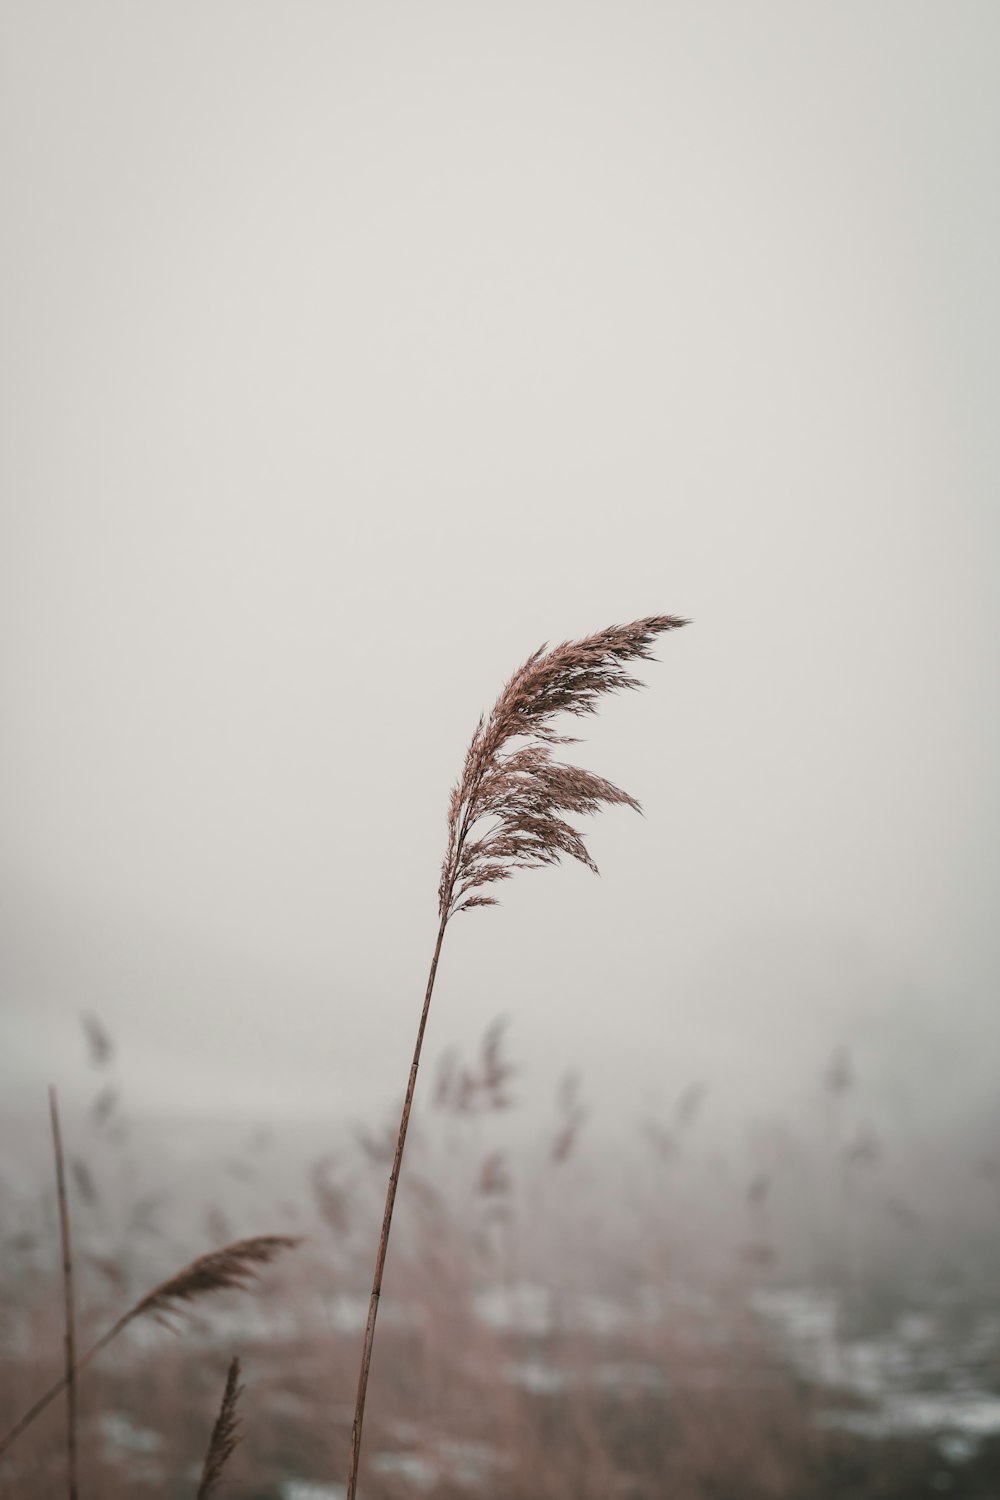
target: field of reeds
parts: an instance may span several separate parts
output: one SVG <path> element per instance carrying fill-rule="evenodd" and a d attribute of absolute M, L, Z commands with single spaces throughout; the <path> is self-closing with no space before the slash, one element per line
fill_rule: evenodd
<path fill-rule="evenodd" d="M 610 1149 L 593 1134 L 584 1078 L 554 1079 L 548 1119 L 529 1142 L 516 1137 L 520 1087 L 514 1028 L 497 1020 L 472 1058 L 446 1051 L 434 1060 L 408 1152 L 371 1376 L 361 1493 L 376 1500 L 407 1496 L 566 1500 L 606 1497 L 828 1497 L 993 1496 L 1000 1485 L 1000 1205 L 992 1161 L 956 1154 L 953 1173 L 968 1178 L 961 1221 L 949 1201 L 926 1205 L 892 1143 L 857 1125 L 867 1112 L 846 1051 L 816 1071 L 815 1120 L 784 1139 L 750 1131 L 745 1150 L 725 1159 L 712 1132 L 712 1087 L 697 1080 Z M 91 1347 L 131 1308 L 148 1304 L 80 1374 L 76 1395 L 80 1496 L 196 1496 L 232 1358 L 240 1360 L 236 1447 L 218 1491 L 239 1500 L 333 1500 L 344 1495 L 358 1354 L 366 1316 L 370 1255 L 396 1129 L 376 1120 L 292 1135 L 264 1128 L 210 1132 L 159 1153 L 136 1124 L 110 1038 L 94 1017 L 84 1027 L 94 1083 L 88 1110 L 67 1110 L 62 1129 L 75 1276 L 78 1351 Z M 4 1174 L 0 1308 L 0 1428 L 4 1433 L 62 1375 L 64 1329 L 59 1217 L 45 1106 L 21 1136 L 33 1174 Z M 0 1456 L 0 1495 L 31 1500 L 66 1494 L 65 1392 Z M 288 1237 L 228 1291 L 208 1276 L 182 1287 L 198 1257 L 257 1236 Z M 149 1295 L 180 1278 L 183 1296 Z"/>
<path fill-rule="evenodd" d="M 559 1079 L 543 1138 L 512 1145 L 517 1076 L 502 1017 L 488 1028 L 476 1058 L 442 1054 L 401 1175 L 428 1012 L 447 923 L 460 912 L 498 904 L 490 889 L 516 873 L 574 859 L 597 871 L 581 833 L 566 817 L 639 802 L 600 776 L 553 759 L 553 747 L 575 743 L 551 721 L 593 714 L 601 697 L 642 685 L 625 668 L 684 620 L 655 615 L 532 654 L 478 723 L 451 798 L 436 940 L 399 1124 L 329 1125 L 319 1152 L 304 1154 L 257 1131 L 213 1165 L 208 1133 L 197 1140 L 197 1168 L 158 1177 L 130 1131 L 113 1070 L 114 1044 L 97 1016 L 85 1017 L 84 1036 L 100 1082 L 85 1119 L 61 1120 L 56 1089 L 49 1092 L 55 1194 L 22 1177 L 6 1191 L 0 1334 L 0 1487 L 21 1500 L 58 1495 L 241 1495 L 246 1500 L 348 1500 L 379 1497 L 476 1495 L 511 1500 L 854 1496 L 876 1500 L 943 1492 L 986 1498 L 1000 1476 L 1000 1331 L 995 1160 L 979 1160 L 978 1192 L 925 1195 L 922 1175 L 887 1169 L 885 1143 L 855 1103 L 851 1054 L 839 1048 L 816 1079 L 824 1127 L 752 1131 L 750 1157 L 733 1162 L 698 1143 L 709 1083 L 697 1079 L 603 1153 L 582 1144 L 590 1115 L 580 1075 Z M 366 1276 L 373 1238 L 377 1246 L 370 1292 Z M 399 1189 L 391 1270 L 387 1249 Z"/>

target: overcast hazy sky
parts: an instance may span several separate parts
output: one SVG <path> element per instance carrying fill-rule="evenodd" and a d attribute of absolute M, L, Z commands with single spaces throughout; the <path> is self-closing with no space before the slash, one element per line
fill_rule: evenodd
<path fill-rule="evenodd" d="M 505 889 L 503 908 L 464 917 L 450 928 L 427 1046 L 470 1045 L 499 1011 L 540 1095 L 572 1061 L 607 1118 L 654 1106 L 695 1075 L 752 1111 L 794 1100 L 838 1041 L 852 1045 L 884 1098 L 926 1075 L 986 1099 L 998 1071 L 997 519 L 1000 470 L 1000 8 L 984 3 L 637 3 L 384 3 L 380 0 L 6 3 L 0 7 L 0 335 L 3 421 L 0 574 L 0 1094 L 41 1111 L 50 1080 L 74 1097 L 87 1085 L 78 1013 L 94 1009 L 114 1033 L 132 1109 L 284 1114 L 383 1108 L 402 1087 L 431 949 L 448 792 L 479 712 L 535 646 L 661 610 L 692 616 L 692 627 L 662 641 L 644 693 L 608 703 L 578 755 L 643 800 L 646 818 L 613 811 L 591 825 L 600 881 L 578 867 L 525 876 Z"/>

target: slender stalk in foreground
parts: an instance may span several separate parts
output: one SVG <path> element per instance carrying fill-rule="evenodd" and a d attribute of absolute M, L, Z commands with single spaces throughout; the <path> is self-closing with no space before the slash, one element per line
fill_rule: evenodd
<path fill-rule="evenodd" d="M 77 1476 L 75 1352 L 75 1320 L 72 1252 L 63 1154 L 55 1087 L 49 1087 L 49 1100 L 54 1146 L 61 1238 L 64 1291 L 64 1383 L 67 1394 L 67 1448 L 69 1500 L 78 1500 Z"/>
<path fill-rule="evenodd" d="M 420 1019 L 389 1181 L 375 1264 L 353 1422 L 346 1500 L 355 1500 L 366 1394 L 392 1215 L 429 1008 L 446 926 L 456 912 L 499 903 L 482 889 L 525 869 L 557 864 L 565 854 L 597 871 L 581 836 L 562 814 L 591 814 L 605 805 L 620 804 L 640 811 L 637 800 L 601 777 L 552 759 L 552 746 L 577 742 L 571 737 L 554 733 L 550 720 L 561 712 L 581 717 L 595 712 L 601 695 L 643 685 L 623 669 L 627 661 L 652 659 L 650 647 L 657 635 L 688 623 L 677 616 L 653 616 L 622 626 L 614 626 L 578 641 L 536 651 L 507 683 L 488 718 L 481 718 L 466 755 L 462 776 L 452 793 L 448 821 L 448 843 L 439 886 L 439 926 Z"/>
<path fill-rule="evenodd" d="M 230 1289 L 246 1289 L 261 1267 L 270 1263 L 282 1249 L 295 1247 L 301 1242 L 299 1238 L 284 1236 L 263 1236 L 240 1241 L 197 1258 L 172 1277 L 157 1286 L 132 1307 L 75 1362 L 72 1369 L 44 1393 L 0 1441 L 0 1456 L 79 1373 L 135 1319 L 149 1315 L 162 1322 L 182 1311 L 186 1304 L 207 1293 Z"/>

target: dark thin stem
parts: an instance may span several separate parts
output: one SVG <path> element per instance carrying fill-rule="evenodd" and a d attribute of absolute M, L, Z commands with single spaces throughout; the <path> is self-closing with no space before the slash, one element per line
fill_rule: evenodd
<path fill-rule="evenodd" d="M 72 1254 L 62 1146 L 55 1087 L 49 1087 L 49 1098 L 54 1144 L 61 1236 L 64 1289 L 65 1324 L 64 1340 L 65 1368 L 64 1382 L 67 1393 L 67 1443 L 69 1500 L 78 1500 L 76 1437 L 75 1326 Z"/>
<path fill-rule="evenodd" d="M 429 973 L 423 1005 L 388 1186 L 384 1213 L 377 1251 L 352 1428 L 352 1442 L 346 1496 L 346 1500 L 355 1500 L 365 1402 L 376 1322 L 387 1250 L 390 1227 L 424 1035 L 447 919 L 445 914 L 441 919 Z"/>

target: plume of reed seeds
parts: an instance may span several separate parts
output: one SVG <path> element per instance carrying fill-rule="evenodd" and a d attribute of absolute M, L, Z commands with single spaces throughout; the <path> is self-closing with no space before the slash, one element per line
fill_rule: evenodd
<path fill-rule="evenodd" d="M 71 1168 L 76 1189 L 80 1197 L 88 1207 L 94 1208 L 98 1206 L 100 1197 L 93 1174 L 83 1158 L 76 1157 L 71 1160 Z"/>
<path fill-rule="evenodd" d="M 54 1087 L 49 1088 L 50 1111 L 54 1145 L 61 1238 L 64 1290 L 65 1327 L 64 1338 L 64 1362 L 65 1372 L 63 1382 L 67 1392 L 67 1452 L 69 1500 L 78 1500 L 76 1439 L 75 1326 L 73 1264 L 64 1164 L 56 1092 Z"/>
<path fill-rule="evenodd" d="M 98 1017 L 92 1013 L 84 1013 L 80 1018 L 87 1046 L 89 1063 L 96 1067 L 101 1068 L 109 1064 L 113 1056 L 114 1046 L 111 1036 Z"/>
<path fill-rule="evenodd" d="M 186 1304 L 210 1292 L 235 1289 L 246 1290 L 263 1266 L 269 1265 L 281 1250 L 295 1247 L 301 1242 L 299 1238 L 284 1236 L 265 1236 L 243 1240 L 197 1258 L 170 1279 L 157 1286 L 129 1311 L 102 1339 L 100 1348 L 135 1318 L 148 1314 L 162 1322 L 183 1309 Z"/>
<path fill-rule="evenodd" d="M 434 1103 L 437 1108 L 447 1110 L 454 1114 L 465 1114 L 480 1111 L 503 1111 L 510 1107 L 512 1102 L 506 1086 L 517 1070 L 502 1054 L 503 1039 L 507 1024 L 505 1017 L 497 1017 L 487 1028 L 481 1044 L 481 1061 L 477 1069 L 459 1067 L 455 1050 L 451 1049 L 442 1056 L 435 1082 Z"/>
<path fill-rule="evenodd" d="M 439 924 L 393 1158 L 377 1251 L 353 1422 L 346 1500 L 355 1500 L 366 1392 L 390 1226 L 424 1034 L 445 931 L 450 918 L 458 912 L 498 904 L 487 888 L 512 876 L 516 870 L 555 865 L 566 855 L 597 871 L 581 835 L 566 819 L 617 804 L 640 810 L 637 800 L 601 777 L 553 759 L 553 747 L 575 743 L 575 738 L 556 733 L 551 721 L 561 713 L 581 717 L 594 713 L 603 695 L 642 686 L 625 668 L 633 660 L 652 660 L 651 647 L 657 636 L 689 623 L 678 616 L 659 615 L 608 628 L 583 639 L 537 650 L 507 683 L 488 717 L 481 718 L 466 755 L 462 774 L 452 793 L 448 821 L 448 841 L 439 884 Z"/>
<path fill-rule="evenodd" d="M 334 1163 L 331 1157 L 323 1157 L 313 1163 L 309 1173 L 315 1203 L 321 1218 L 334 1235 L 341 1238 L 349 1231 L 350 1217 L 347 1195 L 342 1187 L 331 1179 L 330 1173 Z"/>
<path fill-rule="evenodd" d="M 549 1151 L 549 1158 L 554 1165 L 561 1165 L 569 1159 L 580 1131 L 587 1118 L 587 1111 L 580 1101 L 580 1075 L 572 1071 L 564 1075 L 557 1090 L 556 1101 L 559 1124 Z"/>
<path fill-rule="evenodd" d="M 220 1484 L 224 1467 L 240 1440 L 239 1424 L 236 1409 L 243 1387 L 239 1385 L 240 1361 L 234 1356 L 229 1367 L 222 1402 L 211 1436 L 197 1493 L 196 1500 L 207 1500 Z"/>
<path fill-rule="evenodd" d="M 99 1129 L 103 1128 L 109 1121 L 118 1104 L 118 1091 L 113 1084 L 107 1084 L 99 1091 L 92 1104 L 90 1110 L 90 1115 L 94 1125 Z"/>
<path fill-rule="evenodd" d="M 132 1322 L 149 1315 L 169 1327 L 169 1319 L 184 1311 L 189 1303 L 207 1294 L 230 1289 L 247 1289 L 261 1268 L 271 1263 L 282 1250 L 301 1244 L 300 1238 L 284 1236 L 262 1236 L 239 1241 L 198 1258 L 148 1293 L 122 1316 L 101 1338 L 76 1360 L 72 1372 L 74 1376 L 85 1367 Z M 70 1371 L 44 1394 L 0 1441 L 0 1456 L 68 1384 Z"/>

